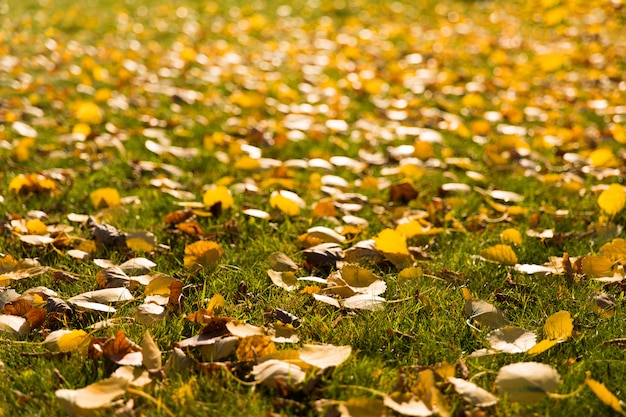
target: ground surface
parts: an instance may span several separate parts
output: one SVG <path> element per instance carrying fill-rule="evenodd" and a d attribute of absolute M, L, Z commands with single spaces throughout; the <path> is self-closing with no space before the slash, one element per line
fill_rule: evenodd
<path fill-rule="evenodd" d="M 624 361 L 623 207 L 626 128 L 625 8 L 620 1 L 434 2 L 299 1 L 286 4 L 271 1 L 233 2 L 92 1 L 81 4 L 45 1 L 0 2 L 0 193 L 3 222 L 0 275 L 0 415 L 126 414 L 142 415 L 385 415 L 596 415 L 622 412 Z M 269 364 L 284 377 L 278 381 L 260 371 Z M 198 347 L 197 335 L 210 340 Z"/>

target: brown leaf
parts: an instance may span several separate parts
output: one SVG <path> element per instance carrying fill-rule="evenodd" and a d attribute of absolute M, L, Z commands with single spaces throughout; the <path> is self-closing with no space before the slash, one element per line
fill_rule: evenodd
<path fill-rule="evenodd" d="M 26 313 L 33 308 L 31 302 L 26 299 L 23 298 L 4 304 L 4 313 L 10 315 L 20 316 L 25 317 Z"/>
<path fill-rule="evenodd" d="M 198 222 L 194 221 L 186 221 L 181 223 L 176 224 L 176 228 L 180 230 L 184 233 L 190 236 L 195 238 L 199 238 L 205 235 L 205 233 L 202 227 Z"/>
<path fill-rule="evenodd" d="M 141 351 L 141 348 L 131 340 L 127 338 L 123 330 L 119 329 L 116 333 L 115 338 L 111 338 L 107 339 L 102 346 L 102 352 L 104 356 L 117 363 L 123 360 L 127 354 Z"/>
<path fill-rule="evenodd" d="M 182 296 L 182 282 L 179 280 L 175 280 L 170 284 L 169 288 L 170 290 L 168 302 L 168 307 L 173 310 L 176 310 L 180 308 L 180 304 Z"/>
<path fill-rule="evenodd" d="M 390 185 L 390 202 L 407 204 L 418 196 L 418 194 L 411 184 L 404 182 L 406 183 L 394 184 Z"/>
<path fill-rule="evenodd" d="M 210 338 L 226 335 L 230 333 L 226 326 L 227 323 L 233 320 L 231 317 L 210 317 L 209 319 L 204 321 L 205 325 L 201 330 L 199 334 L 206 336 Z"/>
<path fill-rule="evenodd" d="M 193 216 L 193 212 L 190 210 L 178 210 L 167 214 L 164 218 L 164 223 L 172 226 L 177 225 L 186 221 Z"/>
<path fill-rule="evenodd" d="M 31 329 L 35 329 L 42 326 L 46 319 L 46 310 L 40 307 L 36 307 L 30 309 L 24 316 L 30 324 Z"/>

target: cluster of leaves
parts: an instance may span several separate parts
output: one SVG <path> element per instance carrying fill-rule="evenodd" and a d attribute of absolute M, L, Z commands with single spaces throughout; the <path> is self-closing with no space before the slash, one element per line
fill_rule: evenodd
<path fill-rule="evenodd" d="M 3 214 L 0 263 L 0 333 L 8 350 L 59 366 L 62 360 L 99 370 L 91 378 L 68 382 L 60 371 L 54 399 L 68 414 L 79 415 L 114 406 L 121 414 L 152 406 L 160 412 L 198 413 L 195 377 L 238 384 L 231 392 L 261 385 L 277 409 L 347 416 L 402 414 L 411 416 L 497 413 L 502 409 L 523 413 L 542 401 L 575 401 L 590 390 L 613 411 L 625 413 L 615 383 L 584 358 L 600 349 L 623 344 L 626 242 L 623 238 L 626 101 L 622 6 L 620 2 L 540 0 L 506 3 L 433 2 L 423 9 L 409 2 L 325 1 L 277 5 L 268 1 L 242 5 L 188 1 L 180 4 L 96 6 L 96 15 L 77 4 L 62 8 L 41 1 L 42 12 L 32 14 L 28 5 L 0 5 L 3 44 L 0 62 L 0 154 L 7 167 L 0 175 Z M 19 358 L 0 355 L 1 372 L 16 380 Z M 21 407 L 33 400 L 14 388 L 5 401 Z M 364 366 L 369 376 L 355 383 L 348 374 Z M 356 322 L 363 338 L 343 331 Z M 403 325 L 388 316 L 417 316 Z M 423 339 L 426 355 L 413 348 Z M 603 344 L 589 349 L 587 339 Z"/>

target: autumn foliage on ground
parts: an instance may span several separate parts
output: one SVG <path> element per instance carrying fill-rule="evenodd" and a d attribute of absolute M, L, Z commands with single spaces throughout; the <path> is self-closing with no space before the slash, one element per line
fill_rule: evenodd
<path fill-rule="evenodd" d="M 0 415 L 203 415 L 452 416 L 624 414 L 625 274 L 626 61 L 626 6 L 620 1 L 405 2 L 331 1 L 276 3 L 272 1 L 92 2 L 84 5 L 43 1 L 0 4 L 0 209 Z"/>

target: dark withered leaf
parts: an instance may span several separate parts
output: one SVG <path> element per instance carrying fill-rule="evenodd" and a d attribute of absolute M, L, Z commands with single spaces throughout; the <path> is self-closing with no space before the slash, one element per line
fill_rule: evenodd
<path fill-rule="evenodd" d="M 294 328 L 298 328 L 302 325 L 300 318 L 286 311 L 279 308 L 276 308 L 273 313 L 274 319 L 278 320 L 284 324 L 291 324 Z"/>
<path fill-rule="evenodd" d="M 126 248 L 126 234 L 121 232 L 113 226 L 106 223 L 99 223 L 92 217 L 90 217 L 87 224 L 96 242 L 103 244 L 105 247 L 114 248 Z"/>
<path fill-rule="evenodd" d="M 405 204 L 416 198 L 418 194 L 411 184 L 407 183 L 401 183 L 399 184 L 394 184 L 390 186 L 390 201 L 394 203 L 401 203 Z"/>
<path fill-rule="evenodd" d="M 308 264 L 314 267 L 323 268 L 328 267 L 335 268 L 338 261 L 342 260 L 344 256 L 344 252 L 341 246 L 335 243 L 323 243 L 309 248 L 302 251 Z"/>
<path fill-rule="evenodd" d="M 129 277 L 121 268 L 117 266 L 106 268 L 100 271 L 96 275 L 96 279 L 101 288 L 107 288 L 122 287 L 127 285 L 130 281 Z"/>

